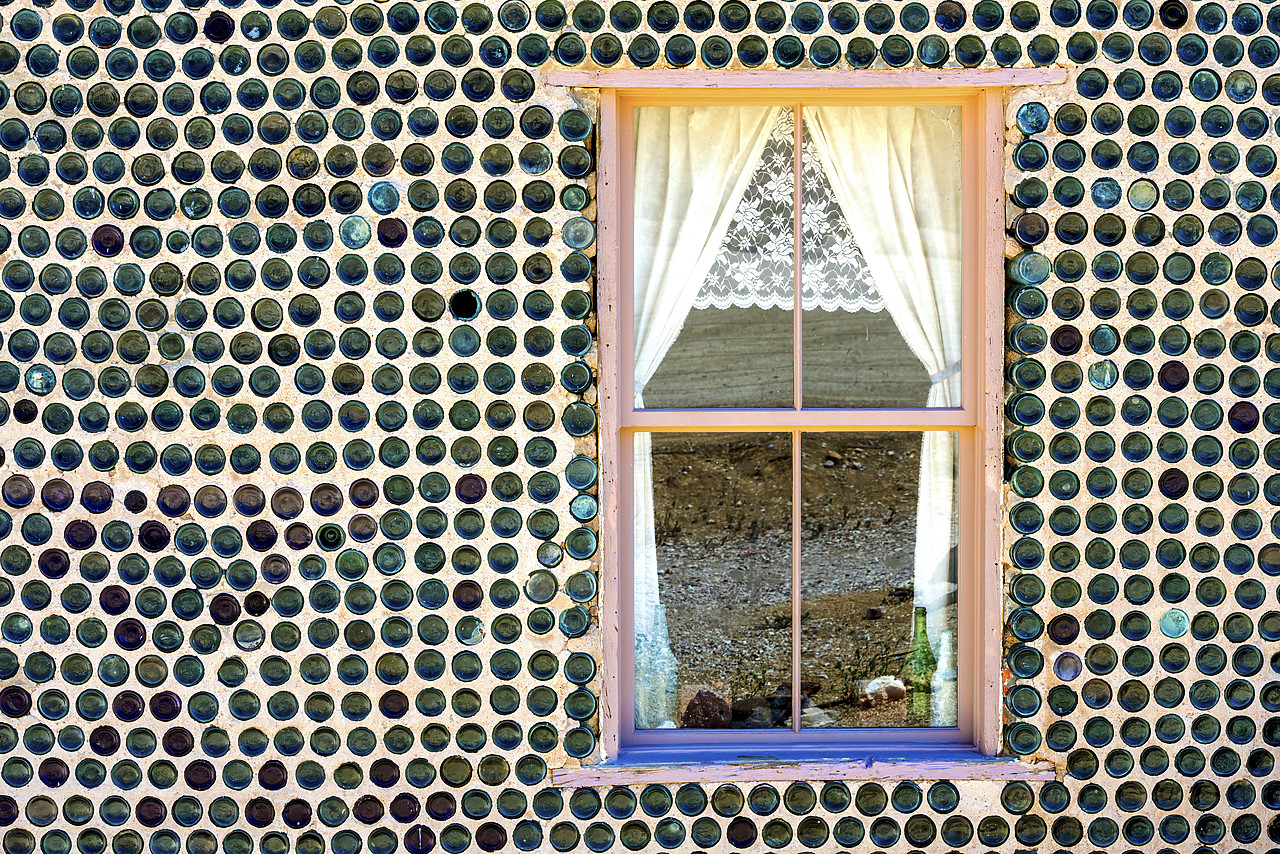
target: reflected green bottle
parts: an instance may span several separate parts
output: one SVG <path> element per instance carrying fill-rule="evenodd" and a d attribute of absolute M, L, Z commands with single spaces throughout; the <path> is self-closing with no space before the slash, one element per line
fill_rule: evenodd
<path fill-rule="evenodd" d="M 937 666 L 936 658 L 929 643 L 927 632 L 927 610 L 922 606 L 916 606 L 914 612 L 914 635 L 911 656 L 912 688 L 912 710 L 915 717 L 926 721 L 930 719 L 931 700 L 930 689 Z"/>

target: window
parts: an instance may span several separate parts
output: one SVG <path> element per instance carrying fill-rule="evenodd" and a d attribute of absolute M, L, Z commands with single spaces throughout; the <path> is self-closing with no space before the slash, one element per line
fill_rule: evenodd
<path fill-rule="evenodd" d="M 980 660 L 999 660 L 999 619 L 982 621 L 981 604 L 999 593 L 990 497 L 998 492 L 998 451 L 988 406 L 999 394 L 999 346 L 983 342 L 999 325 L 1000 291 L 981 282 L 1003 244 L 983 228 L 992 206 L 984 202 L 992 146 L 983 133 L 1001 133 L 999 102 L 980 90 L 800 91 L 621 92 L 601 109 L 616 118 L 616 150 L 602 162 L 601 232 L 618 243 L 611 291 L 609 258 L 601 257 L 602 462 L 613 477 L 616 530 L 604 532 L 617 599 L 616 626 L 605 625 L 614 739 L 604 735 L 606 754 L 657 761 L 730 760 L 743 756 L 838 757 L 885 745 L 965 746 L 983 741 L 990 689 L 1000 674 L 980 672 Z M 611 197 L 618 221 L 606 226 Z"/>

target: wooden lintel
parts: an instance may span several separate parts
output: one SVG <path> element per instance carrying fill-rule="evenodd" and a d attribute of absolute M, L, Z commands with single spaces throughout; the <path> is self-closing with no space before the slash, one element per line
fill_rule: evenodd
<path fill-rule="evenodd" d="M 1041 68 L 930 69 L 926 68 L 889 69 L 769 69 L 716 71 L 699 69 L 598 69 L 550 68 L 542 71 L 543 83 L 551 86 L 619 89 L 674 88 L 889 88 L 912 87 L 947 88 L 974 88 L 1060 85 L 1066 81 L 1068 71 L 1062 67 Z"/>

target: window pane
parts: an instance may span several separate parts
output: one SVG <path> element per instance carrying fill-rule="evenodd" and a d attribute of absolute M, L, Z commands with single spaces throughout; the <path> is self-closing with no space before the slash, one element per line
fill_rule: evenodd
<path fill-rule="evenodd" d="M 815 309 L 803 311 L 803 403 L 810 408 L 926 407 L 930 386 L 929 377 L 920 362 L 907 346 L 889 313 L 862 310 L 854 312 Z"/>
<path fill-rule="evenodd" d="M 695 408 L 790 408 L 794 405 L 793 360 L 793 310 L 730 307 L 692 310 L 680 335 L 643 391 L 643 409 Z"/>
<path fill-rule="evenodd" d="M 960 405 L 961 283 L 961 160 L 959 107 L 899 106 L 810 106 L 803 110 L 802 207 L 803 404 L 808 407 L 952 407 Z"/>
<path fill-rule="evenodd" d="M 958 434 L 945 432 L 850 432 L 804 435 L 802 442 L 801 627 L 803 727 L 908 727 L 955 726 L 956 717 L 956 544 L 957 518 L 955 456 Z"/>
<path fill-rule="evenodd" d="M 634 361 L 637 408 L 788 407 L 794 405 L 793 378 L 794 230 L 793 117 L 790 109 L 744 106 L 655 107 L 638 107 L 635 113 L 636 156 L 633 213 L 633 297 Z"/>
<path fill-rule="evenodd" d="M 637 435 L 635 532 L 633 564 L 636 637 L 636 728 L 791 728 L 791 447 L 789 434 L 742 433 L 738 434 L 651 433 Z M 651 515 L 645 510 L 645 495 L 651 496 Z"/>

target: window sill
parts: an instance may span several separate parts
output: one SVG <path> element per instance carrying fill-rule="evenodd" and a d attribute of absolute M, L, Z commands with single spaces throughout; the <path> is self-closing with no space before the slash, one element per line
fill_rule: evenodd
<path fill-rule="evenodd" d="M 588 787 L 658 783 L 671 784 L 825 780 L 892 781 L 986 780 L 991 781 L 1053 781 L 1061 777 L 1053 763 L 984 756 L 971 751 L 935 750 L 917 748 L 905 755 L 901 751 L 896 756 L 882 751 L 836 759 L 796 759 L 767 756 L 740 756 L 733 760 L 696 763 L 664 761 L 643 751 L 626 752 L 620 759 L 597 765 L 555 769 L 551 775 L 553 785 L 560 787 Z"/>

